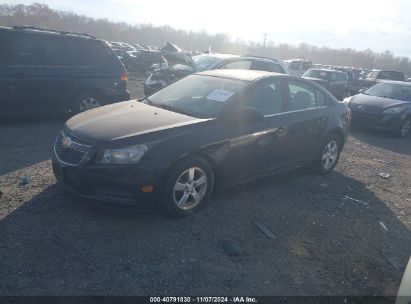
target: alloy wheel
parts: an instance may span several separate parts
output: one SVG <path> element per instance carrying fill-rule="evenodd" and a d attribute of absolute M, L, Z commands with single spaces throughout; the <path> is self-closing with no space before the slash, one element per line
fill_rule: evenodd
<path fill-rule="evenodd" d="M 93 97 L 86 97 L 80 101 L 80 109 L 79 107 L 80 112 L 81 112 L 102 106 L 101 105 L 99 101 L 99 100 Z"/>
<path fill-rule="evenodd" d="M 325 147 L 323 152 L 322 159 L 322 164 L 324 169 L 329 170 L 335 163 L 337 159 L 338 155 L 338 144 L 335 140 L 331 140 Z"/>
<path fill-rule="evenodd" d="M 179 208 L 183 210 L 188 210 L 192 209 L 201 203 L 207 191 L 207 176 L 205 172 L 201 168 L 197 167 L 190 167 L 182 173 L 180 175 L 177 179 L 173 191 L 173 198 L 175 205 Z"/>
<path fill-rule="evenodd" d="M 407 136 L 410 131 L 411 127 L 411 121 L 410 119 L 406 119 L 402 124 L 400 130 L 400 135 L 403 137 Z"/>

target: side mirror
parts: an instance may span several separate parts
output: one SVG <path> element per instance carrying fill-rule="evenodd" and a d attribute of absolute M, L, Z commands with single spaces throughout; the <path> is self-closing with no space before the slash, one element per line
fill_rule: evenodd
<path fill-rule="evenodd" d="M 238 110 L 234 119 L 235 121 L 240 122 L 254 123 L 262 121 L 264 118 L 263 114 L 254 108 L 244 107 Z"/>

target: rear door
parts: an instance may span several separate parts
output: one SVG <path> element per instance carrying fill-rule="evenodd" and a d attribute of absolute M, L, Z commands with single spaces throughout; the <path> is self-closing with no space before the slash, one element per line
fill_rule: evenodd
<path fill-rule="evenodd" d="M 8 73 L 9 57 L 8 57 L 10 53 L 9 48 L 8 31 L 0 31 L 0 116 L 6 116 L 10 115 L 12 104 L 11 98 L 11 94 L 13 89 L 14 82 Z"/>
<path fill-rule="evenodd" d="M 70 79 L 66 76 L 68 57 L 66 51 L 67 47 L 65 43 L 64 36 L 36 34 L 25 32 L 15 32 L 11 37 L 11 56 L 9 68 L 9 73 L 13 80 L 12 101 L 15 114 L 37 114 L 63 112 L 67 109 L 67 104 L 66 100 L 70 87 Z"/>
<path fill-rule="evenodd" d="M 289 157 L 287 149 L 284 143 L 287 142 L 287 129 L 290 122 L 289 114 L 285 112 L 285 93 L 282 81 L 278 79 L 271 79 L 255 86 L 244 98 L 240 103 L 239 107 L 247 107 L 255 109 L 265 116 L 261 122 L 241 122 L 229 126 L 230 142 L 230 154 L 228 158 L 228 162 L 224 167 L 222 171 L 225 176 L 225 180 L 247 179 L 259 174 L 281 167 L 288 163 Z"/>
<path fill-rule="evenodd" d="M 291 119 L 291 123 L 288 131 L 289 149 L 290 156 L 294 162 L 298 162 L 313 158 L 321 144 L 322 139 L 325 132 L 328 121 L 328 109 L 326 103 L 326 95 L 308 83 L 297 80 L 288 80 L 287 87 L 288 92 L 289 108 Z"/>

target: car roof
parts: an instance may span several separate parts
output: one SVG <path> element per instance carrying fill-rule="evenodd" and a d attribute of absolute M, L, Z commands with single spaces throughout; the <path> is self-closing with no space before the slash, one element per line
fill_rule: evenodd
<path fill-rule="evenodd" d="M 221 59 L 233 58 L 240 57 L 239 55 L 230 54 L 218 53 L 213 53 L 209 54 L 200 54 L 195 56 L 204 56 L 213 57 Z"/>
<path fill-rule="evenodd" d="M 309 70 L 321 71 L 330 72 L 342 73 L 344 73 L 346 72 L 332 69 L 325 69 L 313 68 Z"/>
<path fill-rule="evenodd" d="M 287 76 L 284 74 L 276 73 L 264 71 L 256 70 L 250 70 L 230 69 L 218 69 L 214 70 L 211 70 L 195 73 L 197 75 L 203 75 L 230 79 L 239 80 L 250 82 L 256 81 L 260 79 L 272 76 Z"/>
<path fill-rule="evenodd" d="M 380 83 L 384 83 L 396 85 L 401 85 L 410 86 L 411 88 L 411 82 L 403 81 L 387 80 L 382 80 L 378 82 Z"/>
<path fill-rule="evenodd" d="M 93 36 L 88 34 L 63 31 L 47 29 L 32 27 L 34 26 L 14 26 L 12 27 L 0 26 L 0 30 L 4 30 L 12 32 L 13 31 L 26 32 L 39 34 L 52 35 L 64 35 L 74 37 L 79 37 L 89 39 L 98 40 L 100 39 L 97 39 Z"/>

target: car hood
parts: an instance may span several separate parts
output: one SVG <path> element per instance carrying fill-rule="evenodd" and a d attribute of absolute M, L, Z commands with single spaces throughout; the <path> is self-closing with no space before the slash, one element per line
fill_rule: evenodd
<path fill-rule="evenodd" d="M 102 142 L 119 141 L 125 140 L 131 137 L 149 134 L 155 132 L 173 129 L 178 127 L 185 126 L 204 121 L 208 119 L 201 119 L 181 114 L 152 106 L 141 103 L 135 100 L 132 100 L 101 107 L 81 113 L 73 117 L 66 122 L 65 129 L 69 134 L 82 140 L 97 144 Z"/>
<path fill-rule="evenodd" d="M 350 101 L 348 105 L 353 111 L 357 111 L 368 113 L 379 113 L 383 111 L 388 108 L 395 106 L 404 104 L 408 104 L 408 102 L 399 100 L 382 97 L 372 96 L 364 94 L 358 94 L 353 96 Z M 362 110 L 357 107 L 362 106 L 365 108 Z"/>

